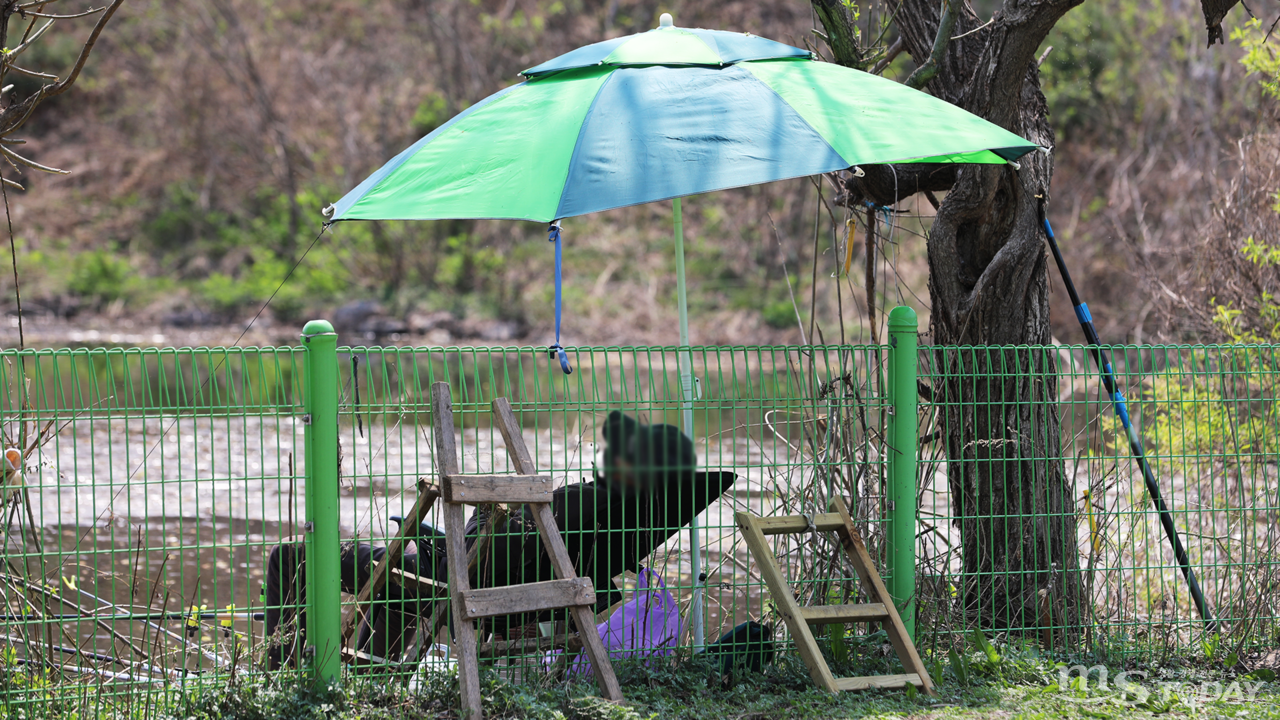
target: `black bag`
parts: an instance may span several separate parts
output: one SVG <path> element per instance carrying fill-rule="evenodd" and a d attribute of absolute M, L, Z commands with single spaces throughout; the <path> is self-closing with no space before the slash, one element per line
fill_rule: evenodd
<path fill-rule="evenodd" d="M 707 659 L 717 661 L 723 675 L 731 675 L 736 671 L 762 672 L 764 666 L 773 662 L 776 652 L 772 628 L 754 621 L 748 621 L 739 625 L 706 648 L 704 655 Z"/>

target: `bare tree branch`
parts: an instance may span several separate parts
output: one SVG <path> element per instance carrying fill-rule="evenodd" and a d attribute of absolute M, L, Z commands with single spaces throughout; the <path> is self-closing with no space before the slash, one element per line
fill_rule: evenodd
<path fill-rule="evenodd" d="M 867 61 L 865 57 L 865 50 L 858 41 L 855 26 L 847 5 L 841 0 L 811 0 L 811 4 L 823 27 L 826 31 L 824 38 L 837 64 L 862 70 L 866 69 Z"/>
<path fill-rule="evenodd" d="M 872 70 L 872 74 L 880 74 L 902 52 L 905 46 L 901 37 L 898 37 L 890 46 L 883 57 L 877 63 Z"/>
<path fill-rule="evenodd" d="M 236 10 L 225 0 L 214 0 L 212 3 L 231 29 L 238 48 L 238 61 L 228 53 L 222 64 L 224 71 L 231 77 L 233 61 L 245 78 L 246 93 L 259 109 L 264 131 L 270 133 L 274 141 L 275 152 L 280 161 L 282 178 L 289 203 L 289 243 L 296 236 L 300 221 L 301 210 L 298 205 L 298 171 L 297 152 L 291 140 L 287 126 L 276 108 L 274 97 L 259 71 L 253 54 L 245 39 L 247 34 L 242 27 Z"/>
<path fill-rule="evenodd" d="M 24 39 L 23 43 L 9 52 L 5 54 L 3 62 L 8 65 L 12 60 L 24 52 L 47 31 L 53 26 L 55 20 L 50 20 L 33 34 Z"/>
<path fill-rule="evenodd" d="M 22 20 L 30 20 L 22 34 L 22 41 L 11 51 L 5 50 L 0 58 L 0 82 L 10 70 L 25 76 L 53 81 L 42 85 L 32 94 L 0 109 L 0 156 L 18 173 L 24 167 L 55 174 L 70 174 L 68 171 L 47 166 L 18 154 L 10 148 L 24 142 L 9 136 L 24 125 L 38 106 L 46 99 L 61 94 L 71 87 L 78 77 L 104 28 L 124 0 L 114 0 L 109 7 L 62 15 L 42 13 L 38 11 L 58 0 L 36 0 L 25 4 L 16 4 L 11 1 L 0 6 L 0 47 L 8 48 L 9 22 L 16 13 Z M 93 15 L 100 13 L 100 17 L 81 49 L 75 65 L 65 79 L 59 80 L 58 76 L 17 66 L 15 60 L 40 40 L 58 20 L 71 19 Z M 21 184 L 0 175 L 0 192 L 3 196 L 7 222 L 18 315 L 19 345 L 25 345 L 17 253 L 6 188 L 25 189 Z M 12 84 L 0 89 L 2 96 L 13 88 Z M 47 21 L 38 29 L 34 29 L 40 18 Z"/>
<path fill-rule="evenodd" d="M 99 19 L 88 39 L 83 46 L 79 57 L 72 71 L 66 79 L 54 85 L 46 97 L 56 96 L 67 90 L 77 79 L 95 44 L 102 31 L 124 0 L 114 0 Z"/>
<path fill-rule="evenodd" d="M 70 174 L 69 171 L 54 168 L 42 165 L 24 157 L 9 149 L 6 145 L 0 144 L 0 152 L 14 161 L 31 168 L 54 174 Z"/>
<path fill-rule="evenodd" d="M 105 8 L 94 8 L 83 12 L 72 14 L 48 14 L 32 11 L 18 10 L 18 14 L 24 18 L 30 16 L 35 17 L 55 19 L 74 19 L 89 16 L 103 11 Z"/>
<path fill-rule="evenodd" d="M 28 10 L 39 7 L 42 8 L 59 0 L 35 0 L 35 1 L 19 5 L 14 8 L 15 11 L 20 12 L 24 10 Z"/>
<path fill-rule="evenodd" d="M 905 83 L 909 88 L 920 89 L 936 76 L 938 66 L 945 54 L 960 13 L 961 0 L 947 0 L 939 24 L 931 52 L 927 60 L 916 69 L 908 78 Z"/>
<path fill-rule="evenodd" d="M 7 69 L 15 71 L 23 75 L 44 79 L 58 80 L 58 76 L 52 74 L 34 71 L 10 64 Z"/>

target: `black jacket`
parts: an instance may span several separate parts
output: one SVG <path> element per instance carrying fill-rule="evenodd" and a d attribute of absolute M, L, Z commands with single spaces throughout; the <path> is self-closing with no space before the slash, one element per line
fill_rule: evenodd
<path fill-rule="evenodd" d="M 597 591 L 596 612 L 602 611 L 622 598 L 622 591 L 616 588 L 611 579 L 625 572 L 637 572 L 643 560 L 686 525 L 730 487 L 737 478 L 732 472 L 683 472 L 654 487 L 632 493 L 621 492 L 600 480 L 569 485 L 554 491 L 551 504 L 556 523 L 578 575 L 592 578 Z M 553 568 L 539 538 L 531 509 L 527 505 L 494 530 L 488 560 L 482 559 L 475 582 L 475 587 L 496 587 L 555 579 Z M 468 548 L 476 541 L 481 513 L 476 512 L 469 521 L 466 530 Z M 515 617 L 495 619 L 494 629 L 525 624 L 533 618 Z M 438 568 L 437 577 L 445 576 L 446 567 Z"/>

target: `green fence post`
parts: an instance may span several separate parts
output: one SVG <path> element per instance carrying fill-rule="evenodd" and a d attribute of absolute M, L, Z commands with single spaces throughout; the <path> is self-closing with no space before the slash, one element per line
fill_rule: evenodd
<path fill-rule="evenodd" d="M 915 588 L 917 513 L 916 481 L 918 452 L 917 315 L 911 308 L 899 306 L 890 311 L 888 325 L 889 329 L 888 396 L 890 411 L 887 423 L 888 439 L 888 532 L 887 563 L 889 571 L 888 588 L 908 633 L 915 638 Z"/>
<path fill-rule="evenodd" d="M 338 512 L 338 405 L 339 385 L 336 332 L 328 321 L 313 320 L 304 327 L 301 338 L 307 351 L 305 355 L 304 437 L 305 449 L 305 542 L 306 624 L 307 642 L 304 650 L 316 681 L 328 683 L 338 677 L 341 662 L 340 605 L 340 558 Z"/>

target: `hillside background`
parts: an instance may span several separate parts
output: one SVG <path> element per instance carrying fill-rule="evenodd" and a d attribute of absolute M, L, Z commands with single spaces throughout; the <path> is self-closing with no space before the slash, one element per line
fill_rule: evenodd
<path fill-rule="evenodd" d="M 41 108 L 28 129 L 28 156 L 73 174 L 27 176 L 25 191 L 8 190 L 30 345 L 127 343 L 192 344 L 233 342 L 278 287 L 274 300 L 241 342 L 291 342 L 305 318 L 337 317 L 349 342 L 379 328 L 384 342 L 546 344 L 552 337 L 552 252 L 542 225 L 512 222 L 346 223 L 316 240 L 324 208 L 396 153 L 462 109 L 518 79 L 517 71 L 586 43 L 652 28 L 665 10 L 681 25 L 742 30 L 822 51 L 808 4 L 799 0 L 634 2 L 629 0 L 128 0 L 104 34 L 79 86 Z M 1246 73 L 1238 40 L 1206 49 L 1200 5 L 1190 0 L 1087 0 L 1051 33 L 1041 72 L 1058 138 L 1051 219 L 1105 341 L 1216 339 L 1212 293 L 1197 262 L 1209 245 L 1235 250 L 1244 240 L 1222 213 L 1259 156 L 1274 167 L 1276 102 Z M 864 235 L 855 235 L 851 272 L 845 276 L 845 211 L 829 207 L 832 186 L 804 179 L 690 198 L 684 202 L 694 343 L 752 344 L 868 338 Z M 654 204 L 566 221 L 565 344 L 674 344 L 676 340 L 670 205 Z M 924 241 L 931 207 L 905 202 L 877 252 L 881 309 L 904 302 L 929 313 Z M 88 27 L 67 24 L 31 61 L 52 73 L 70 64 Z M 1082 341 L 1061 284 L 1054 273 L 1054 336 L 1065 343 Z M 13 316 L 13 280 L 7 246 L 0 278 L 0 303 Z M 1248 5 L 1268 26 L 1280 7 L 1272 0 Z M 902 55 L 883 74 L 903 80 L 913 67 Z M 1223 23 L 1229 33 L 1249 16 L 1238 5 Z M 13 317 L 0 342 L 18 344 Z M 988 17 L 997 4 L 984 0 L 975 9 Z"/>

